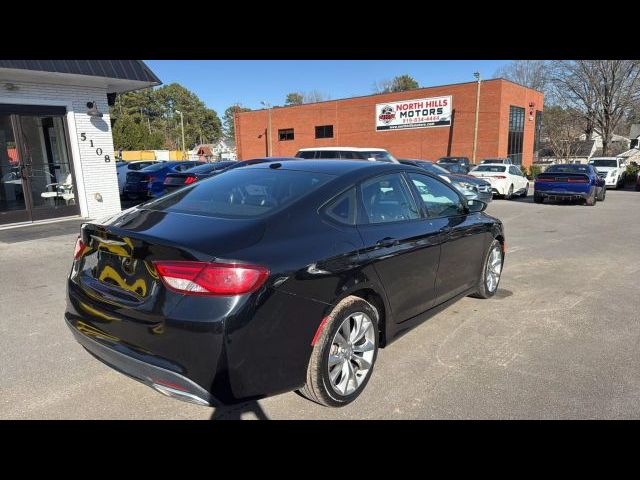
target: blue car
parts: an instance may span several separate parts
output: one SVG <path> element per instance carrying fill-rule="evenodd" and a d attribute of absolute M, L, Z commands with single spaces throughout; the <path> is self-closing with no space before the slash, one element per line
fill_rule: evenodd
<path fill-rule="evenodd" d="M 132 171 L 127 174 L 124 190 L 124 195 L 131 199 L 161 196 L 164 192 L 164 180 L 167 174 L 180 172 L 204 163 L 197 161 L 163 161 L 137 171 Z"/>
<path fill-rule="evenodd" d="M 586 205 L 593 206 L 598 201 L 604 201 L 606 194 L 605 180 L 598 176 L 598 172 L 592 165 L 572 164 L 565 165 L 553 165 L 547 168 L 545 172 L 538 175 L 535 180 L 534 187 L 534 203 L 542 203 L 546 199 L 551 201 L 564 200 L 583 200 Z"/>

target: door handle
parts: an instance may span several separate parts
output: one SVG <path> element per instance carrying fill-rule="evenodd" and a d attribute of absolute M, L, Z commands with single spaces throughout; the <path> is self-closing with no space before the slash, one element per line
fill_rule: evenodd
<path fill-rule="evenodd" d="M 376 242 L 376 246 L 378 247 L 385 248 L 399 245 L 400 241 L 391 237 L 386 237 Z"/>

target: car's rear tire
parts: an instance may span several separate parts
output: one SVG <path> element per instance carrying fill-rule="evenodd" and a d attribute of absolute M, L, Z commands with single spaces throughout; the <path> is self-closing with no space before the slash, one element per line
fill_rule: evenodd
<path fill-rule="evenodd" d="M 486 299 L 492 297 L 497 290 L 501 276 L 504 260 L 503 247 L 500 241 L 494 239 L 485 254 L 480 278 L 478 284 L 477 291 L 471 295 L 472 297 Z"/>
<path fill-rule="evenodd" d="M 540 204 L 544 202 L 544 197 L 540 196 L 542 195 L 536 195 L 534 192 L 534 203 L 536 203 Z"/>
<path fill-rule="evenodd" d="M 308 366 L 306 385 L 299 391 L 303 396 L 323 406 L 339 407 L 349 404 L 359 396 L 366 386 L 372 373 L 378 351 L 379 323 L 379 312 L 373 305 L 357 296 L 349 296 L 338 303 L 327 318 L 326 322 L 314 346 Z"/>
<path fill-rule="evenodd" d="M 596 188 L 594 187 L 592 192 L 589 196 L 585 201 L 585 205 L 589 206 L 593 206 L 595 205 L 597 201 Z"/>
<path fill-rule="evenodd" d="M 506 195 L 505 194 L 505 199 L 508 200 L 512 198 L 513 196 L 513 192 L 514 188 L 513 185 L 514 184 L 510 185 L 509 189 Z"/>
<path fill-rule="evenodd" d="M 603 187 L 601 190 L 600 194 L 598 196 L 597 200 L 600 201 L 604 201 L 606 196 L 606 187 Z"/>

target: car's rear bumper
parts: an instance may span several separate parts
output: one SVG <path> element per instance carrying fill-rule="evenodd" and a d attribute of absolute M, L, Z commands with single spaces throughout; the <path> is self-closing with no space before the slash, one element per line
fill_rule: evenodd
<path fill-rule="evenodd" d="M 116 345 L 104 340 L 98 340 L 99 336 L 94 339 L 82 331 L 82 326 L 65 316 L 66 323 L 79 343 L 96 358 L 112 368 L 124 374 L 153 388 L 159 392 L 170 397 L 205 406 L 217 406 L 222 405 L 209 392 L 188 378 L 173 371 L 157 366 L 126 353 L 126 348 L 122 344 Z"/>
<path fill-rule="evenodd" d="M 561 190 L 534 190 L 534 196 L 536 196 L 551 200 L 586 200 L 590 195 L 590 191 L 582 192 L 576 192 Z"/>
<path fill-rule="evenodd" d="M 126 194 L 138 194 L 138 195 L 142 194 L 146 195 L 148 190 L 146 184 L 125 184 L 123 188 L 123 192 Z"/>

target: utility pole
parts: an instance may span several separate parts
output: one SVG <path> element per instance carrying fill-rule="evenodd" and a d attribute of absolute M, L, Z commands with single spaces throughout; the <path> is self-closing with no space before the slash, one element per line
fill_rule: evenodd
<path fill-rule="evenodd" d="M 477 143 L 478 129 L 479 111 L 480 101 L 480 97 L 481 79 L 480 72 L 474 72 L 474 76 L 477 80 L 477 88 L 475 118 L 474 135 L 473 148 L 472 159 L 472 163 L 476 164 Z"/>
<path fill-rule="evenodd" d="M 180 110 L 175 110 L 175 112 L 179 114 L 181 118 L 181 122 L 182 140 L 182 160 L 186 160 L 186 153 L 185 140 L 184 127 L 183 114 Z"/>
<path fill-rule="evenodd" d="M 267 130 L 268 140 L 268 152 L 267 156 L 270 157 L 272 156 L 272 138 L 271 107 L 272 107 L 270 103 L 264 101 L 260 101 L 262 105 L 268 108 L 268 126 Z"/>

